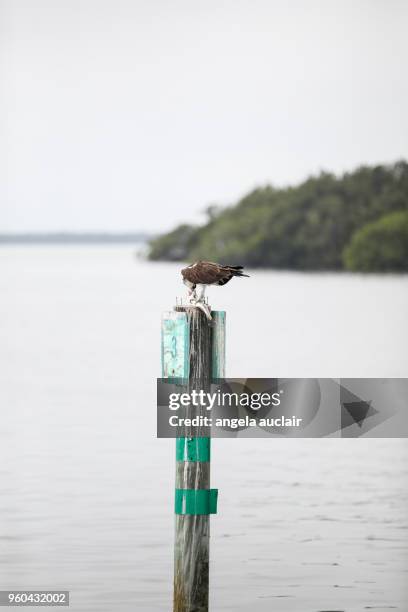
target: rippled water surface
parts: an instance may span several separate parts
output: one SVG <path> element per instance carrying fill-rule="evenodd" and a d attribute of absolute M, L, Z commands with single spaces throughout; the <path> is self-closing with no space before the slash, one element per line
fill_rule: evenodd
<path fill-rule="evenodd" d="M 140 263 L 128 247 L 0 248 L 0 383 L 0 588 L 70 589 L 72 610 L 80 612 L 168 612 L 171 608 L 173 524 L 174 441 L 155 439 L 155 377 L 160 374 L 160 316 L 183 291 L 177 265 Z M 368 439 L 280 440 L 247 440 L 218 440 L 213 443 L 213 483 L 220 491 L 219 514 L 212 518 L 211 565 L 212 611 L 290 612 L 408 610 L 407 440 Z M 250 277 L 210 291 L 212 306 L 228 310 L 227 374 L 231 376 L 408 376 L 406 353 L 408 299 L 407 278 L 261 272 L 253 271 Z"/>

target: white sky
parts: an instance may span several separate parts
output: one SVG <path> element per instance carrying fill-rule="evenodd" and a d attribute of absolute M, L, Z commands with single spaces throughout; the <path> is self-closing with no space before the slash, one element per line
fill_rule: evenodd
<path fill-rule="evenodd" d="M 0 210 L 0 231 L 61 230 L 164 230 L 183 220 L 200 220 L 200 211 L 210 203 L 230 204 L 254 186 L 271 182 L 277 185 L 292 184 L 321 169 L 342 172 L 362 163 L 390 162 L 408 155 L 408 35 L 408 2 L 400 0 L 0 0 L 1 71 Z"/>

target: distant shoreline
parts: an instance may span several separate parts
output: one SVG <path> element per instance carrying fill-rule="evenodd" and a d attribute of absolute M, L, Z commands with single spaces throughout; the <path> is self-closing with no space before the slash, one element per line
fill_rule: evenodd
<path fill-rule="evenodd" d="M 102 233 L 82 232 L 78 233 L 64 232 L 52 232 L 48 233 L 26 233 L 0 234 L 0 246 L 16 244 L 75 244 L 140 244 L 148 241 L 152 236 L 148 234 L 132 232 L 126 233 Z"/>

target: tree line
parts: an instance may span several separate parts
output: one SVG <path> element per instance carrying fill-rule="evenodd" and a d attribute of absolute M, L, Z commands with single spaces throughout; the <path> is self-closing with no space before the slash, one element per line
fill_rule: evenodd
<path fill-rule="evenodd" d="M 345 270 L 369 272 L 408 271 L 408 163 L 402 160 L 390 165 L 364 166 L 340 176 L 324 172 L 293 187 L 277 188 L 269 185 L 253 190 L 235 204 L 225 207 L 212 206 L 207 208 L 207 222 L 198 226 L 183 224 L 169 232 L 153 239 L 149 243 L 148 258 L 152 260 L 185 261 L 208 259 L 223 263 L 282 269 L 307 270 Z"/>

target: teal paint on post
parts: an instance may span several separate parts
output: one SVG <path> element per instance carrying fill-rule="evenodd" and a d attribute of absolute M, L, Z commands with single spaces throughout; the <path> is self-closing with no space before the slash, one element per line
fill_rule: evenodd
<path fill-rule="evenodd" d="M 211 458 L 211 451 L 210 438 L 178 438 L 176 441 L 176 460 L 182 462 L 186 461 L 191 462 L 209 462 Z"/>
<path fill-rule="evenodd" d="M 189 329 L 187 315 L 185 312 L 179 312 L 171 311 L 164 314 L 162 321 L 162 376 L 166 378 L 177 379 L 187 379 L 189 374 Z"/>
<path fill-rule="evenodd" d="M 225 377 L 225 338 L 226 316 L 225 311 L 212 311 L 212 315 L 214 323 L 212 333 L 212 379 L 223 378 Z"/>
<path fill-rule="evenodd" d="M 175 489 L 175 513 L 179 515 L 203 515 L 216 514 L 217 512 L 218 489 Z"/>

